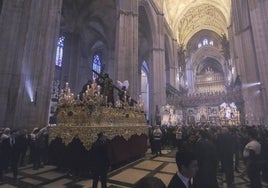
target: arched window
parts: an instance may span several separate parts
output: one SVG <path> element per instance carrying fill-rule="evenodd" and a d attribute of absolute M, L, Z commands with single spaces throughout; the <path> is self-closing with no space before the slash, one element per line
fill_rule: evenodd
<path fill-rule="evenodd" d="M 208 45 L 208 39 L 204 39 L 203 41 L 203 45 Z"/>
<path fill-rule="evenodd" d="M 214 44 L 215 43 L 211 40 L 209 43 L 209 45 L 213 46 Z"/>
<path fill-rule="evenodd" d="M 61 36 L 58 40 L 56 55 L 56 59 L 55 63 L 57 67 L 58 66 L 61 67 L 62 65 L 63 49 L 64 45 L 64 41 L 65 37 L 63 36 Z"/>
<path fill-rule="evenodd" d="M 96 53 L 93 57 L 93 70 L 97 72 L 98 73 L 100 73 L 102 68 L 102 63 L 99 55 L 97 54 Z M 97 74 L 96 75 L 93 71 L 93 79 L 96 79 L 98 77 Z"/>

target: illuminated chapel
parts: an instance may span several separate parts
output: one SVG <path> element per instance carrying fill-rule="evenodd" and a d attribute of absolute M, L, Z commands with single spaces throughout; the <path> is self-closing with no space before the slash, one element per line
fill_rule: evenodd
<path fill-rule="evenodd" d="M 96 79 L 100 73 L 107 73 L 117 88 L 117 80 L 123 83 L 126 79 L 129 84 L 127 91 L 131 98 L 143 101 L 147 122 L 152 125 L 163 123 L 171 124 L 175 122 L 181 125 L 196 125 L 209 123 L 213 125 L 235 125 L 239 124 L 258 125 L 267 124 L 268 102 L 268 68 L 267 64 L 268 54 L 268 38 L 267 34 L 268 26 L 268 0 L 263 0 L 0 0 L 0 58 L 1 62 L 0 71 L 1 82 L 0 86 L 0 127 L 31 128 L 38 126 L 45 126 L 51 122 L 60 91 L 67 83 L 75 97 L 80 93 L 84 85 L 91 79 Z M 117 90 L 113 97 L 117 100 Z M 171 115 L 176 115 L 173 122 Z"/>

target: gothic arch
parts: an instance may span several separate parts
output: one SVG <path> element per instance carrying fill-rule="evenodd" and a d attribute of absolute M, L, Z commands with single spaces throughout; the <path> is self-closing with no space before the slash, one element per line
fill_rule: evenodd
<path fill-rule="evenodd" d="M 214 59 L 218 62 L 219 62 L 222 68 L 224 75 L 225 78 L 227 78 L 227 70 L 225 64 L 225 59 L 219 50 L 213 47 L 209 46 L 204 46 L 198 50 L 193 54 L 189 63 L 189 68 L 193 71 L 193 75 L 196 75 L 198 71 L 198 66 L 200 62 L 206 58 L 210 58 Z"/>
<path fill-rule="evenodd" d="M 179 42 L 185 44 L 189 43 L 188 42 L 194 34 L 201 30 L 205 29 L 214 31 L 219 35 L 223 34 L 223 33 L 227 34 L 227 24 L 228 22 L 226 18 L 219 8 L 216 7 L 210 4 L 200 4 L 200 5 L 193 7 L 189 8 L 184 14 L 182 18 L 177 22 L 176 27 L 177 29 L 178 27 L 177 37 Z"/>
<path fill-rule="evenodd" d="M 153 80 L 152 80 L 154 72 L 152 72 L 153 68 L 152 56 L 152 52 L 156 36 L 156 17 L 157 16 L 153 15 L 153 10 L 151 6 L 148 2 L 148 1 L 143 0 L 139 2 L 139 12 L 138 17 L 139 21 L 138 26 L 139 27 L 138 32 L 139 30 L 138 39 L 138 57 L 139 65 L 138 70 L 141 75 L 141 71 L 143 64 L 144 60 L 145 61 L 147 65 L 147 69 L 146 73 L 147 75 L 148 89 L 148 95 L 146 95 L 150 98 L 147 98 L 148 104 L 148 108 L 147 117 L 150 121 L 149 113 L 150 115 L 153 111 L 152 102 L 152 99 L 149 97 L 152 96 L 153 89 L 153 85 L 150 83 L 153 83 Z M 141 76 L 140 74 L 139 79 L 138 83 L 141 83 Z M 141 86 L 138 88 L 141 89 Z"/>
<path fill-rule="evenodd" d="M 204 46 L 199 49 L 193 54 L 192 55 L 187 64 L 187 73 L 188 79 L 186 80 L 191 80 L 191 82 L 189 84 L 189 88 L 191 93 L 195 91 L 195 84 L 198 73 L 205 67 L 201 67 L 203 62 L 205 62 L 208 60 L 212 60 L 217 64 L 213 65 L 218 69 L 218 72 L 222 74 L 224 78 L 224 85 L 228 85 L 228 70 L 225 64 L 225 59 L 219 50 L 214 47 L 210 46 Z"/>
<path fill-rule="evenodd" d="M 139 68 L 139 72 L 141 71 L 141 67 L 143 62 L 146 61 L 148 65 L 148 68 L 149 70 L 151 65 L 149 55 L 153 46 L 152 32 L 151 29 L 149 19 L 146 10 L 147 9 L 143 6 L 139 6 L 139 11 L 138 36 L 138 54 Z"/>
<path fill-rule="evenodd" d="M 187 51 L 192 52 L 198 50 L 198 43 L 202 42 L 205 38 L 209 40 L 209 41 L 213 41 L 213 46 L 216 48 L 220 49 L 221 47 L 221 40 L 222 40 L 221 36 L 216 33 L 215 31 L 203 29 L 193 35 L 186 45 Z"/>
<path fill-rule="evenodd" d="M 74 91 L 78 92 L 91 76 L 92 74 L 92 59 L 95 53 L 101 54 L 103 63 L 106 65 L 104 71 L 109 73 L 113 67 L 113 61 L 110 61 L 110 56 L 114 50 L 115 42 L 116 5 L 114 1 L 107 1 L 103 0 L 95 1 L 80 1 L 64 0 L 62 6 L 62 11 L 60 33 L 66 36 L 66 42 L 63 57 L 62 77 L 66 77 Z M 61 78 L 63 83 L 65 78 Z"/>

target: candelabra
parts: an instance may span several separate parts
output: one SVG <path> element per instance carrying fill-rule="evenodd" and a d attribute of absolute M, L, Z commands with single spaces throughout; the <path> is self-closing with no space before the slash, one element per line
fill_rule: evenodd
<path fill-rule="evenodd" d="M 65 104 L 72 104 L 74 101 L 74 95 L 75 94 L 71 93 L 71 90 L 69 86 L 69 85 L 68 81 L 65 85 L 65 88 L 61 90 L 59 97 L 59 103 L 60 105 Z"/>
<path fill-rule="evenodd" d="M 132 98 L 128 97 L 126 92 L 124 92 L 124 96 L 122 101 L 118 99 L 115 104 L 115 107 L 109 105 L 107 100 L 108 96 L 103 96 L 101 92 L 101 86 L 97 85 L 95 81 L 91 85 L 87 85 L 85 92 L 80 95 L 77 95 L 76 99 L 74 98 L 74 94 L 72 93 L 68 83 L 65 84 L 65 88 L 61 90 L 59 97 L 59 102 L 57 112 L 57 117 L 60 123 L 73 123 L 79 125 L 83 124 L 90 125 L 104 125 L 118 123 L 116 124 L 134 123 L 138 123 L 145 122 L 144 109 L 144 104 L 141 98 L 138 100 L 137 104 L 132 105 Z"/>

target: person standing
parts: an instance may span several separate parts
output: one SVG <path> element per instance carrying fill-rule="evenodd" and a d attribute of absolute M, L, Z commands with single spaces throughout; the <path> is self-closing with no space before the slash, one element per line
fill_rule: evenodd
<path fill-rule="evenodd" d="M 21 144 L 17 142 L 18 132 L 19 131 L 14 130 L 11 132 L 11 136 L 9 137 L 10 149 L 10 164 L 12 171 L 14 180 L 15 179 L 17 179 L 18 171 L 18 164 L 20 153 L 20 145 L 18 144 Z"/>
<path fill-rule="evenodd" d="M 197 159 L 194 154 L 193 152 L 185 151 L 178 151 L 176 155 L 176 163 L 178 168 L 178 172 L 173 176 L 169 183 L 168 188 L 192 188 L 191 179 L 192 178 L 195 176 L 198 170 L 198 164 Z"/>
<path fill-rule="evenodd" d="M 92 164 L 92 168 L 91 168 L 93 176 L 93 183 L 92 188 L 97 188 L 98 182 L 100 179 L 101 183 L 101 187 L 103 188 L 107 188 L 107 174 L 109 169 L 110 163 L 109 157 L 108 155 L 108 151 L 106 138 L 102 132 L 98 134 L 98 136 L 97 140 L 93 143 L 91 150 L 92 158 L 91 160 Z"/>
<path fill-rule="evenodd" d="M 153 140 L 155 148 L 155 153 L 156 155 L 160 155 L 162 154 L 161 151 L 161 146 L 162 132 L 159 126 L 157 125 L 153 132 Z"/>
<path fill-rule="evenodd" d="M 27 132 L 27 129 L 22 129 L 24 130 L 20 130 L 17 137 L 17 143 L 19 143 L 19 166 L 25 166 L 25 156 L 28 149 L 28 147 L 30 143 L 30 137 Z"/>
<path fill-rule="evenodd" d="M 218 136 L 218 151 L 222 168 L 225 174 L 227 184 L 227 188 L 231 188 L 235 186 L 233 184 L 234 180 L 233 161 L 234 142 L 233 136 L 230 133 L 228 128 L 227 127 L 223 127 L 221 132 Z"/>
<path fill-rule="evenodd" d="M 243 152 L 243 156 L 246 160 L 246 167 L 248 176 L 250 180 L 250 188 L 262 188 L 260 172 L 261 170 L 260 156 L 261 152 L 261 145 L 257 140 L 257 134 L 256 130 L 252 129 L 253 130 L 249 130 L 248 134 L 249 138 L 249 141 L 246 145 Z"/>
<path fill-rule="evenodd" d="M 212 141 L 208 131 L 204 130 L 200 130 L 199 133 L 200 137 L 195 146 L 195 153 L 198 161 L 199 169 L 194 179 L 194 187 L 197 188 L 218 188 L 217 175 L 217 154 L 216 147 Z"/>
<path fill-rule="evenodd" d="M 182 137 L 183 136 L 182 133 L 181 127 L 180 129 L 177 125 L 176 134 L 177 148 L 179 152 L 181 150 L 182 142 L 183 142 Z"/>
<path fill-rule="evenodd" d="M 7 172 L 9 166 L 10 158 L 10 132 L 11 132 L 10 128 L 5 128 L 1 136 L 0 151 L 0 182 L 3 178 L 3 173 L 6 172 Z"/>

